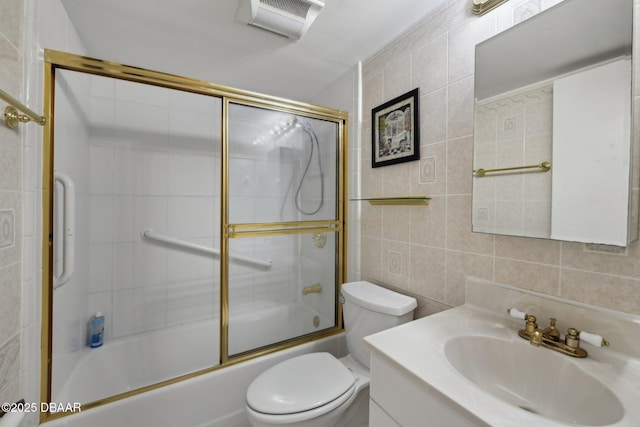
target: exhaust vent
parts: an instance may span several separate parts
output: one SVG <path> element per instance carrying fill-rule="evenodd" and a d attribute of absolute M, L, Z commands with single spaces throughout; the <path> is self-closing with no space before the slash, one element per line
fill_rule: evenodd
<path fill-rule="evenodd" d="M 289 38 L 300 39 L 308 29 L 324 6 L 324 2 L 317 0 L 240 0 L 236 12 L 236 20 L 249 24 Z"/>

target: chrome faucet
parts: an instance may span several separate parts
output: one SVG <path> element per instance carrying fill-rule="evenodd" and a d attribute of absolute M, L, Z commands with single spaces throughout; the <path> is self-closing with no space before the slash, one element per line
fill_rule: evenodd
<path fill-rule="evenodd" d="M 520 337 L 529 341 L 531 345 L 545 347 L 573 357 L 583 358 L 588 356 L 587 351 L 580 347 L 580 341 L 585 341 L 595 346 L 607 346 L 610 344 L 599 335 L 594 334 L 583 331 L 581 332 L 574 328 L 569 328 L 563 340 L 556 326 L 556 319 L 551 317 L 549 326 L 544 329 L 539 330 L 536 317 L 532 315 L 527 314 L 515 309 L 511 309 L 507 312 L 513 317 L 525 320 L 525 328 L 518 331 Z"/>

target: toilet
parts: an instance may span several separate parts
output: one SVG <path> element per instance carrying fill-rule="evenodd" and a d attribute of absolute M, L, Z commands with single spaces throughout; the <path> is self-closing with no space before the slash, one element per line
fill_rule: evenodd
<path fill-rule="evenodd" d="M 405 323 L 413 319 L 413 312 L 417 305 L 416 300 L 365 281 L 346 283 L 342 285 L 344 326 L 349 354 L 339 359 L 328 353 L 320 352 L 306 354 L 286 360 L 266 370 L 251 383 L 246 394 L 246 411 L 252 427 L 262 427 L 282 425 L 289 427 L 333 427 L 344 426 L 353 416 L 349 411 L 356 401 L 368 403 L 370 353 L 363 340 L 365 336 Z"/>

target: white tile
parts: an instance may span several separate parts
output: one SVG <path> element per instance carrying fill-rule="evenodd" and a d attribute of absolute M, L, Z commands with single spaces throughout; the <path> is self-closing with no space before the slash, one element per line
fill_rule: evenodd
<path fill-rule="evenodd" d="M 129 290 L 117 291 L 113 293 L 112 300 L 112 337 L 120 337 L 132 334 L 138 331 L 134 323 L 136 318 L 136 305 L 132 298 L 134 294 L 132 289 Z"/>
<path fill-rule="evenodd" d="M 134 228 L 136 215 L 134 204 L 135 196 L 115 196 L 113 199 L 113 242 L 130 242 L 136 240 L 139 236 Z"/>
<path fill-rule="evenodd" d="M 254 278 L 253 274 L 246 274 L 242 275 L 235 275 L 230 277 L 229 282 L 229 313 L 232 318 L 236 314 L 249 312 L 253 311 L 254 297 Z"/>
<path fill-rule="evenodd" d="M 115 292 L 113 296 L 113 336 L 118 337 L 161 328 L 166 326 L 166 289 L 148 288 L 135 289 Z"/>
<path fill-rule="evenodd" d="M 169 179 L 168 186 L 168 194 L 173 195 L 185 195 L 202 196 L 219 194 L 219 169 L 214 168 L 214 156 L 201 156 L 182 154 L 172 154 L 168 160 Z"/>
<path fill-rule="evenodd" d="M 119 138 L 133 148 L 162 149 L 168 147 L 168 111 L 166 107 L 161 107 L 150 105 L 122 101 L 116 103 L 115 126 L 115 130 L 114 135 Z"/>
<path fill-rule="evenodd" d="M 115 94 L 119 102 L 126 101 L 130 101 L 136 103 L 142 103 L 153 106 L 168 107 L 169 103 L 169 94 L 170 90 L 165 88 L 121 80 L 115 80 Z"/>
<path fill-rule="evenodd" d="M 111 99 L 115 99 L 115 84 L 116 80 L 112 78 L 99 76 L 92 76 L 90 85 L 91 89 L 91 95 L 95 97 L 99 97 Z"/>
<path fill-rule="evenodd" d="M 219 151 L 220 144 L 219 144 L 221 132 L 219 117 L 211 107 L 203 111 L 187 111 L 175 109 L 169 110 L 169 132 L 171 145 L 177 148 L 185 147 L 189 148 L 194 147 L 208 151 L 213 151 L 216 146 Z M 216 140 L 219 143 L 215 144 Z"/>
<path fill-rule="evenodd" d="M 32 236 L 35 234 L 36 202 L 36 193 L 33 191 L 22 192 L 23 196 L 23 220 L 22 224 L 24 236 Z M 31 263 L 31 258 L 26 261 Z M 38 212 L 38 216 L 40 215 Z"/>
<path fill-rule="evenodd" d="M 135 164 L 135 157 L 136 151 L 126 148 L 116 148 L 114 153 L 113 180 L 113 193 L 119 195 L 127 195 L 134 194 L 134 178 L 136 165 Z"/>
<path fill-rule="evenodd" d="M 89 252 L 89 293 L 111 291 L 113 274 L 113 246 L 110 244 L 101 244 L 97 245 L 92 245 L 88 248 Z"/>
<path fill-rule="evenodd" d="M 246 197 L 255 195 L 256 182 L 255 167 L 255 163 L 253 160 L 241 158 L 232 158 L 229 162 L 229 168 L 230 172 L 229 181 L 229 191 L 230 197 L 246 196 Z"/>
<path fill-rule="evenodd" d="M 255 160 L 255 170 L 254 174 L 256 178 L 255 187 L 255 195 L 265 197 L 279 198 L 283 197 L 289 183 L 292 178 L 291 166 L 287 165 L 283 165 L 279 164 L 279 159 L 269 158 Z M 236 172 L 235 169 L 231 169 L 233 175 Z M 314 156 L 314 161 L 318 160 Z"/>
<path fill-rule="evenodd" d="M 219 257 L 201 252 L 178 247 L 173 245 L 167 245 L 167 279 L 170 283 L 200 279 L 214 280 L 217 281 L 219 276 Z M 219 245 L 213 242 L 212 238 L 204 239 L 184 239 L 188 242 L 205 247 L 218 249 Z"/>
<path fill-rule="evenodd" d="M 246 197 L 235 197 L 229 199 L 229 219 L 230 223 L 236 223 L 259 222 L 258 219 L 262 216 L 260 212 L 256 212 L 256 201 L 254 198 Z"/>
<path fill-rule="evenodd" d="M 90 199 L 90 243 L 106 243 L 112 241 L 113 207 L 113 199 L 109 196 L 92 196 Z"/>
<path fill-rule="evenodd" d="M 90 219 L 87 212 L 90 212 L 90 196 L 86 193 L 78 193 L 77 191 L 75 201 L 75 245 L 77 247 L 84 247 L 90 243 Z"/>
<path fill-rule="evenodd" d="M 167 250 L 164 244 L 148 240 L 131 243 L 119 243 L 114 245 L 113 258 L 113 289 L 123 289 L 148 286 L 163 286 L 167 280 L 167 265 L 168 259 Z"/>
<path fill-rule="evenodd" d="M 90 149 L 90 192 L 94 195 L 100 194 L 105 195 L 113 194 L 114 162 L 114 149 L 110 147 L 98 146 L 92 146 Z"/>
<path fill-rule="evenodd" d="M 113 171 L 113 190 L 114 194 L 125 195 L 131 194 L 140 195 L 163 195 L 167 194 L 169 178 L 167 172 L 169 158 L 167 153 L 157 151 L 131 150 L 124 148 L 116 148 L 115 153 Z"/>
<path fill-rule="evenodd" d="M 113 246 L 113 264 L 112 275 L 113 279 L 112 288 L 115 290 L 122 290 L 134 287 L 134 268 L 133 243 L 129 242 L 127 243 L 115 243 Z"/>
<path fill-rule="evenodd" d="M 111 99 L 96 97 L 92 97 L 90 103 L 90 127 L 91 125 L 90 133 L 98 135 L 113 135 L 115 123 L 115 102 L 112 97 Z"/>
<path fill-rule="evenodd" d="M 218 317 L 219 307 L 215 293 L 219 291 L 219 286 L 216 285 L 217 281 L 211 280 L 201 280 L 190 282 L 183 281 L 179 283 L 170 284 L 168 288 L 167 305 L 167 324 L 173 325 Z"/>
<path fill-rule="evenodd" d="M 36 275 L 32 272 L 31 274 L 33 278 L 30 280 L 23 280 L 21 288 L 22 296 L 22 302 L 21 306 L 22 310 L 22 319 L 21 323 L 22 327 L 22 331 L 29 328 L 33 328 L 38 318 L 35 313 L 35 303 L 36 299 L 35 295 L 36 291 Z M 31 269 L 33 269 L 33 265 L 31 265 Z M 41 290 L 39 286 L 37 290 Z"/>
<path fill-rule="evenodd" d="M 25 146 L 23 149 L 22 172 L 22 188 L 26 191 L 32 191 L 40 185 L 38 181 L 41 177 L 41 173 L 39 165 L 37 152 L 35 147 Z"/>
<path fill-rule="evenodd" d="M 32 260 L 35 260 L 35 254 L 36 246 L 37 242 L 35 236 L 27 236 L 22 239 L 22 258 L 23 262 L 21 263 L 22 267 L 22 278 L 21 280 L 25 282 L 29 281 L 34 280 L 34 272 Z"/>
<path fill-rule="evenodd" d="M 221 110 L 221 100 L 220 98 L 176 90 L 170 90 L 168 94 L 169 96 L 169 104 L 172 109 L 177 109 L 186 111 L 206 113 L 219 117 Z"/>
<path fill-rule="evenodd" d="M 297 294 L 292 292 L 290 288 L 289 271 L 285 270 L 275 270 L 256 277 L 256 283 L 254 293 L 256 301 L 261 301 L 263 305 L 267 302 L 281 304 L 291 302 L 295 302 Z"/>
<path fill-rule="evenodd" d="M 172 236 L 178 238 L 190 238 L 210 236 L 219 234 L 219 228 L 220 214 L 213 197 L 172 197 L 168 198 L 168 208 L 167 233 Z"/>
<path fill-rule="evenodd" d="M 147 151 L 137 152 L 136 159 L 136 165 L 134 177 L 135 194 L 142 195 L 164 195 L 168 194 L 168 154 L 164 152 Z"/>
<path fill-rule="evenodd" d="M 167 278 L 167 259 L 168 261 L 167 249 L 163 246 L 153 244 L 148 241 L 141 241 L 133 244 L 133 282 L 135 287 L 145 287 L 154 286 L 159 287 L 166 286 Z"/>

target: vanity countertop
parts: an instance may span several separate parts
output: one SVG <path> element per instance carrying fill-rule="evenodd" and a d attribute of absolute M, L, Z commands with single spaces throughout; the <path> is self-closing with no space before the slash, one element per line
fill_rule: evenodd
<path fill-rule="evenodd" d="M 366 337 L 365 341 L 374 352 L 399 367 L 420 382 L 426 383 L 491 426 L 566 426 L 567 424 L 523 410 L 492 395 L 470 381 L 456 370 L 446 357 L 445 348 L 447 342 L 458 337 L 467 337 L 505 340 L 511 345 L 528 346 L 524 351 L 543 352 L 556 355 L 564 363 L 571 363 L 606 386 L 617 398 L 624 409 L 624 417 L 610 426 L 623 427 L 637 427 L 640 423 L 640 356 L 633 351 L 621 351 L 623 336 L 634 338 L 640 333 L 640 317 L 624 315 L 619 319 L 604 321 L 599 316 L 606 318 L 610 313 L 604 312 L 588 318 L 600 324 L 607 334 L 594 329 L 589 332 L 601 333 L 611 342 L 611 346 L 599 348 L 586 344 L 581 345 L 590 353 L 588 357 L 583 359 L 566 356 L 546 348 L 534 347 L 517 335 L 518 329 L 522 329 L 524 322 L 508 317 L 506 309 L 497 311 L 492 307 L 480 307 L 475 296 L 490 301 L 487 305 L 496 304 L 495 295 L 484 291 L 488 283 L 479 281 L 479 287 L 467 293 L 467 304 L 433 315 L 422 318 Z M 559 299 L 548 301 L 540 300 L 540 296 L 531 294 L 521 295 L 520 290 L 508 289 L 501 285 L 497 291 L 506 291 L 510 294 L 501 302 L 507 305 L 518 304 L 529 313 L 544 307 L 563 311 L 556 316 L 563 320 L 562 313 L 576 323 L 585 318 L 585 306 L 579 306 L 572 315 Z M 470 353 L 469 358 L 480 357 Z"/>

